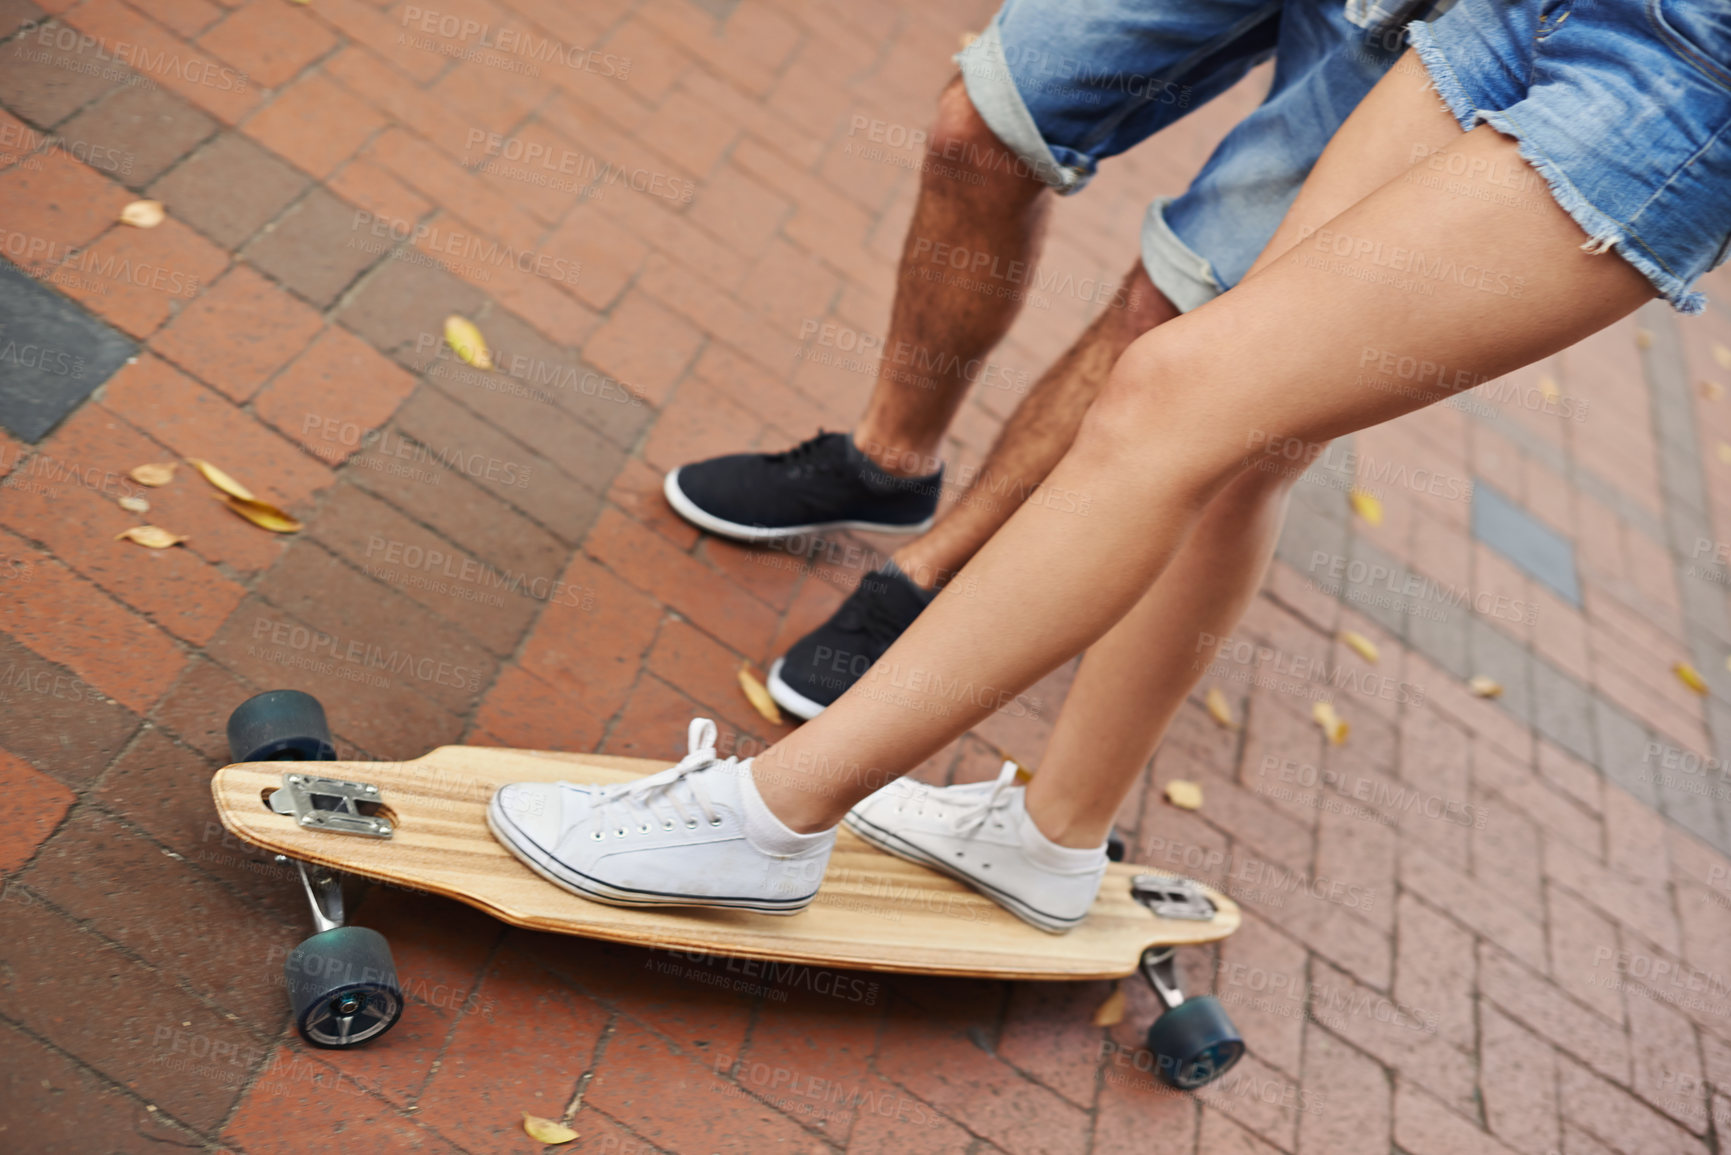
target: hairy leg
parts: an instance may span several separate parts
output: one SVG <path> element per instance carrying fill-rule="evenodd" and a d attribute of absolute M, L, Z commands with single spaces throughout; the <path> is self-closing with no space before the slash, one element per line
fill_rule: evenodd
<path fill-rule="evenodd" d="M 1053 488 L 1088 495 L 1088 515 L 1043 502 L 1027 502 L 967 566 L 974 596 L 941 595 L 862 681 L 819 717 L 760 756 L 754 776 L 771 809 L 797 830 L 828 828 L 878 780 L 905 772 L 989 714 L 997 692 L 1017 692 L 1102 636 L 1142 598 L 1198 524 L 1208 504 L 1243 470 L 1252 433 L 1317 443 L 1400 415 L 1448 394 L 1440 387 L 1423 400 L 1354 383 L 1359 352 L 1369 344 L 1486 377 L 1500 375 L 1567 346 L 1630 312 L 1654 294 L 1649 283 L 1616 255 L 1583 253 L 1580 229 L 1537 187 L 1526 204 L 1479 200 L 1399 178 L 1414 148 L 1445 140 L 1471 170 L 1521 164 L 1514 142 L 1482 127 L 1462 136 L 1429 91 L 1413 83 L 1411 54 L 1362 103 L 1326 151 L 1306 185 L 1358 184 L 1367 170 L 1389 175 L 1387 181 L 1220 298 L 1138 339 L 1125 354 L 1050 481 Z M 1412 266 L 1415 252 L 1429 271 L 1388 279 L 1384 259 Z"/>
<path fill-rule="evenodd" d="M 1042 482 L 1070 447 L 1083 418 L 1120 355 L 1138 336 L 1178 315 L 1178 310 L 1154 287 L 1139 259 L 1123 280 L 1125 307 L 1108 307 L 1042 375 L 1007 420 L 980 471 L 957 502 L 944 512 L 930 531 L 894 552 L 893 561 L 920 586 L 932 589 L 957 572 L 1011 516 L 1026 495 Z"/>
<path fill-rule="evenodd" d="M 855 442 L 886 470 L 907 475 L 928 472 L 944 433 L 971 385 L 958 367 L 985 356 L 1008 330 L 1020 309 L 1019 299 L 982 294 L 929 276 L 949 268 L 932 260 L 934 247 L 941 243 L 966 252 L 988 254 L 1003 265 L 1018 261 L 1031 265 L 1038 257 L 1052 198 L 1049 189 L 997 140 L 973 107 L 959 77 L 941 93 L 931 147 L 957 159 L 942 167 L 963 170 L 970 180 L 929 170 L 922 174 L 919 197 L 905 238 L 885 350 L 908 350 L 914 364 L 957 365 L 956 371 L 906 373 L 889 357 L 883 358 L 866 411 L 854 433 Z"/>

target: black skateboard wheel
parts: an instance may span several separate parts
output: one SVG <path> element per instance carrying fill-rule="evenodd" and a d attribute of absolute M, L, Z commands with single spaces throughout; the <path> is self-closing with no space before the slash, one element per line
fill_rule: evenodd
<path fill-rule="evenodd" d="M 388 1031 L 399 1019 L 405 1006 L 389 946 L 383 935 L 369 928 L 344 926 L 316 934 L 302 942 L 285 960 L 284 975 L 297 1030 L 311 1046 L 336 1050 L 365 1044 Z"/>
<path fill-rule="evenodd" d="M 296 690 L 273 690 L 256 695 L 238 706 L 228 719 L 227 732 L 231 755 L 234 762 L 283 761 L 336 761 L 336 753 L 324 710 L 316 697 Z"/>
<path fill-rule="evenodd" d="M 1233 1066 L 1244 1055 L 1244 1042 L 1218 999 L 1212 996 L 1200 996 L 1185 1001 L 1161 1015 L 1148 1030 L 1147 1045 L 1155 1060 L 1154 1071 L 1163 1081 L 1180 1090 L 1195 1090 L 1213 1081 Z"/>
<path fill-rule="evenodd" d="M 1125 841 L 1115 828 L 1109 831 L 1107 843 L 1107 858 L 1113 862 L 1123 862 L 1126 857 L 1127 849 Z"/>

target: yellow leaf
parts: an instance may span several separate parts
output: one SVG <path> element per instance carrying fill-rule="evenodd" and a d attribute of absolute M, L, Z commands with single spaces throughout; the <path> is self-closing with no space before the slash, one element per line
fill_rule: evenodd
<path fill-rule="evenodd" d="M 168 462 L 166 463 L 148 463 L 136 467 L 129 472 L 129 477 L 140 484 L 151 487 L 158 487 L 170 484 L 178 463 Z"/>
<path fill-rule="evenodd" d="M 1538 388 L 1546 400 L 1554 404 L 1561 396 L 1559 388 L 1553 378 L 1547 375 L 1542 375 L 1539 380 Z"/>
<path fill-rule="evenodd" d="M 1471 678 L 1468 683 L 1469 688 L 1474 695 L 1483 698 L 1498 698 L 1503 692 L 1503 685 L 1488 676 L 1478 675 Z"/>
<path fill-rule="evenodd" d="M 115 540 L 127 539 L 151 549 L 167 549 L 189 539 L 153 525 L 144 525 L 129 528 L 116 536 Z"/>
<path fill-rule="evenodd" d="M 742 663 L 737 673 L 739 684 L 753 707 L 762 717 L 773 724 L 780 725 L 783 721 L 779 707 L 763 683 L 754 676 L 748 665 Z"/>
<path fill-rule="evenodd" d="M 273 532 L 286 534 L 298 532 L 304 527 L 298 520 L 270 503 L 251 498 L 244 499 L 231 494 L 227 494 L 220 498 L 229 508 L 244 518 L 261 527 Z"/>
<path fill-rule="evenodd" d="M 1690 664 L 1686 662 L 1681 662 L 1673 665 L 1673 671 L 1676 675 L 1687 687 L 1698 695 L 1705 696 L 1709 693 L 1709 688 L 1699 672 Z"/>
<path fill-rule="evenodd" d="M 1228 729 L 1236 729 L 1237 725 L 1228 702 L 1223 692 L 1217 687 L 1211 687 L 1207 692 L 1204 700 L 1207 711 L 1217 724 Z"/>
<path fill-rule="evenodd" d="M 1338 635 L 1341 641 L 1367 661 L 1374 664 L 1379 661 L 1379 650 L 1371 640 L 1355 631 L 1345 630 Z"/>
<path fill-rule="evenodd" d="M 130 203 L 122 210 L 119 220 L 136 228 L 149 229 L 158 226 L 166 217 L 163 205 L 157 200 L 138 200 Z"/>
<path fill-rule="evenodd" d="M 1349 724 L 1338 715 L 1332 703 L 1324 701 L 1313 702 L 1312 717 L 1321 726 L 1332 745 L 1340 745 L 1346 740 L 1350 729 Z"/>
<path fill-rule="evenodd" d="M 1374 527 L 1381 524 L 1383 517 L 1382 505 L 1379 499 L 1367 491 L 1354 488 L 1349 493 L 1349 502 L 1352 509 L 1369 524 Z"/>
<path fill-rule="evenodd" d="M 147 512 L 150 507 L 149 503 L 145 498 L 129 495 L 119 497 L 118 503 L 121 508 L 129 512 L 140 514 Z"/>
<path fill-rule="evenodd" d="M 1731 349 L 1720 343 L 1715 343 L 1712 352 L 1716 363 L 1723 369 L 1731 370 Z"/>
<path fill-rule="evenodd" d="M 557 1145 L 571 1142 L 579 1137 L 577 1132 L 554 1121 L 525 1113 L 523 1113 L 523 1129 L 532 1138 L 545 1145 Z"/>
<path fill-rule="evenodd" d="M 473 323 L 461 316 L 453 314 L 445 318 L 444 335 L 447 343 L 462 361 L 479 369 L 488 370 L 493 368 L 490 352 L 480 331 Z"/>
<path fill-rule="evenodd" d="M 1092 1020 L 1094 1027 L 1108 1027 L 1116 1025 L 1124 1019 L 1127 1000 L 1124 991 L 1120 988 L 1115 988 L 1111 994 L 1104 1000 L 1094 1012 Z"/>
<path fill-rule="evenodd" d="M 1731 444 L 1724 442 L 1719 442 L 1716 447 L 1716 453 L 1719 459 L 1722 463 L 1731 464 Z"/>
<path fill-rule="evenodd" d="M 1200 809 L 1203 803 L 1202 788 L 1197 783 L 1187 780 L 1175 779 L 1168 782 L 1164 790 L 1164 794 L 1168 802 L 1179 808 L 1192 811 Z"/>
<path fill-rule="evenodd" d="M 221 469 L 210 463 L 199 459 L 186 459 L 188 463 L 201 473 L 211 484 L 223 492 L 244 500 L 254 500 L 256 495 Z"/>
<path fill-rule="evenodd" d="M 1644 328 L 1637 329 L 1635 339 L 1638 348 L 1644 350 L 1651 348 L 1653 341 L 1653 334 L 1648 330 Z"/>
<path fill-rule="evenodd" d="M 1722 399 L 1726 392 L 1723 386 L 1717 382 L 1703 379 L 1698 384 L 1698 391 L 1703 398 L 1710 401 L 1717 401 Z"/>

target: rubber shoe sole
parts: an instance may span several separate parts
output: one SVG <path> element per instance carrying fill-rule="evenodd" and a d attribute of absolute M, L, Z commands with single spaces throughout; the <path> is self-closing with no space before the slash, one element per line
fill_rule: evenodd
<path fill-rule="evenodd" d="M 842 819 L 844 825 L 863 840 L 892 855 L 935 870 L 966 883 L 1031 925 L 1052 934 L 1062 934 L 1080 924 L 1086 916 L 1068 919 L 1037 910 L 1021 900 L 982 881 L 976 876 L 960 871 L 941 859 L 908 842 L 891 832 L 857 817 L 851 812 Z"/>
<path fill-rule="evenodd" d="M 677 481 L 680 468 L 667 473 L 663 487 L 664 495 L 670 506 L 686 521 L 711 534 L 750 544 L 779 540 L 783 538 L 829 530 L 855 529 L 879 533 L 912 535 L 927 532 L 935 522 L 935 515 L 917 523 L 908 524 L 847 520 L 821 522 L 798 526 L 778 527 L 751 526 L 730 521 L 707 512 L 686 496 Z"/>
<path fill-rule="evenodd" d="M 697 906 L 752 910 L 760 913 L 789 916 L 802 912 L 815 897 L 816 893 L 785 900 L 738 898 L 697 898 L 620 889 L 566 867 L 516 827 L 502 811 L 496 791 L 486 810 L 487 825 L 497 841 L 522 863 L 549 882 L 565 890 L 604 904 L 623 907 Z"/>
<path fill-rule="evenodd" d="M 828 707 L 805 696 L 790 686 L 780 675 L 785 663 L 785 658 L 777 658 L 771 667 L 766 680 L 766 685 L 772 697 L 781 708 L 806 721 L 812 720 Z"/>

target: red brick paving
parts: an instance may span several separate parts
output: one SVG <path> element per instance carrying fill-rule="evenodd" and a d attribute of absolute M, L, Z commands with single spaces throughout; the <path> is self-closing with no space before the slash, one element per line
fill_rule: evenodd
<path fill-rule="evenodd" d="M 536 0 L 457 5 L 448 11 L 596 53 L 532 75 L 507 53 L 410 27 L 404 4 L 89 0 L 46 6 L 74 29 L 208 66 L 206 83 L 159 66 L 130 89 L 63 52 L 0 81 L 3 128 L 121 140 L 145 165 L 126 179 L 52 151 L 4 161 L 0 200 L 40 272 L 51 244 L 163 271 L 156 283 L 90 276 L 64 289 L 146 349 L 38 447 L 0 440 L 0 780 L 7 936 L 0 943 L 0 1148 L 155 1150 L 161 1141 L 233 1151 L 525 1151 L 520 1112 L 572 1118 L 582 1151 L 946 1152 L 1639 1155 L 1720 1150 L 1731 1109 L 1731 862 L 1281 562 L 1242 631 L 1283 649 L 1424 687 L 1424 705 L 1353 700 L 1350 744 L 1327 748 L 1299 701 L 1228 685 L 1241 736 L 1187 706 L 1149 776 L 1204 781 L 1204 811 L 1185 815 L 1139 785 L 1120 822 L 1142 858 L 1228 885 L 1249 912 L 1237 938 L 1184 958 L 1192 989 L 1214 989 L 1246 1032 L 1251 1057 L 1200 1097 L 1167 1094 L 1133 1061 L 1152 1000 L 1132 983 L 1127 1022 L 1104 1031 L 1088 1023 L 1110 984 L 1017 985 L 845 975 L 742 994 L 716 989 L 731 964 L 517 932 L 443 901 L 374 887 L 355 917 L 390 934 L 411 1004 L 402 1026 L 366 1051 L 312 1052 L 288 1028 L 273 970 L 306 929 L 290 879 L 215 827 L 204 784 L 224 755 L 223 718 L 248 693 L 287 684 L 323 694 L 346 752 L 405 758 L 448 740 L 673 756 L 690 713 L 711 712 L 742 745 L 776 736 L 739 697 L 733 672 L 766 664 L 838 604 L 859 568 L 744 550 L 697 535 L 660 501 L 660 472 L 686 459 L 848 425 L 870 379 L 795 357 L 806 320 L 881 332 L 914 184 L 906 171 L 847 153 L 852 115 L 923 124 L 959 36 L 987 18 L 988 6 L 617 3 L 573 7 Z M 1576 544 L 1586 605 L 1570 607 L 1468 535 L 1467 503 L 1411 488 L 1384 491 L 1385 523 L 1360 534 L 1429 578 L 1536 604 L 1533 621 L 1488 615 L 1486 622 L 1684 748 L 1705 749 L 1704 705 L 1669 673 L 1690 643 L 1659 539 L 1659 452 L 1632 321 L 1511 378 L 1530 393 L 1548 376 L 1588 417 L 1561 421 L 1506 403 L 1507 431 L 1439 409 L 1360 435 L 1359 456 L 1495 486 Z M 1254 94 L 1254 80 L 1107 170 L 1085 196 L 1058 206 L 1048 259 L 1091 273 L 1123 267 L 1148 193 L 1175 193 Z M 186 548 L 156 555 L 112 542 L 127 468 L 182 456 L 209 457 L 310 523 L 301 539 L 269 538 L 220 509 L 189 471 L 149 496 L 152 519 L 191 535 Z M 1722 310 L 1681 326 L 1717 536 L 1731 537 L 1731 400 L 1731 333 Z M 364 684 L 294 663 L 298 625 L 444 659 L 465 678 Z M 486 161 L 475 130 L 650 174 L 686 202 L 603 181 L 589 200 Z M 993 719 L 919 772 L 973 781 L 994 771 L 997 746 L 1036 761 L 1068 675 L 1042 683 L 1039 719 Z M 1313 781 L 1282 792 L 1282 760 L 1394 793 L 1427 790 L 1484 821 L 1344 811 Z M 1077 301 L 1028 315 L 998 357 L 1037 370 L 1086 319 Z M 410 549 L 524 577 L 495 602 L 411 579 Z M 490 378 L 430 356 L 449 311 L 475 317 L 502 355 Z M 1014 398 L 971 398 L 946 452 L 977 463 Z M 131 180 L 150 183 L 172 218 L 152 233 L 113 225 Z M 1546 457 L 1567 450 L 1621 493 L 1615 509 Z M 1341 627 L 1371 636 L 1383 654 L 1372 668 L 1329 639 Z"/>

